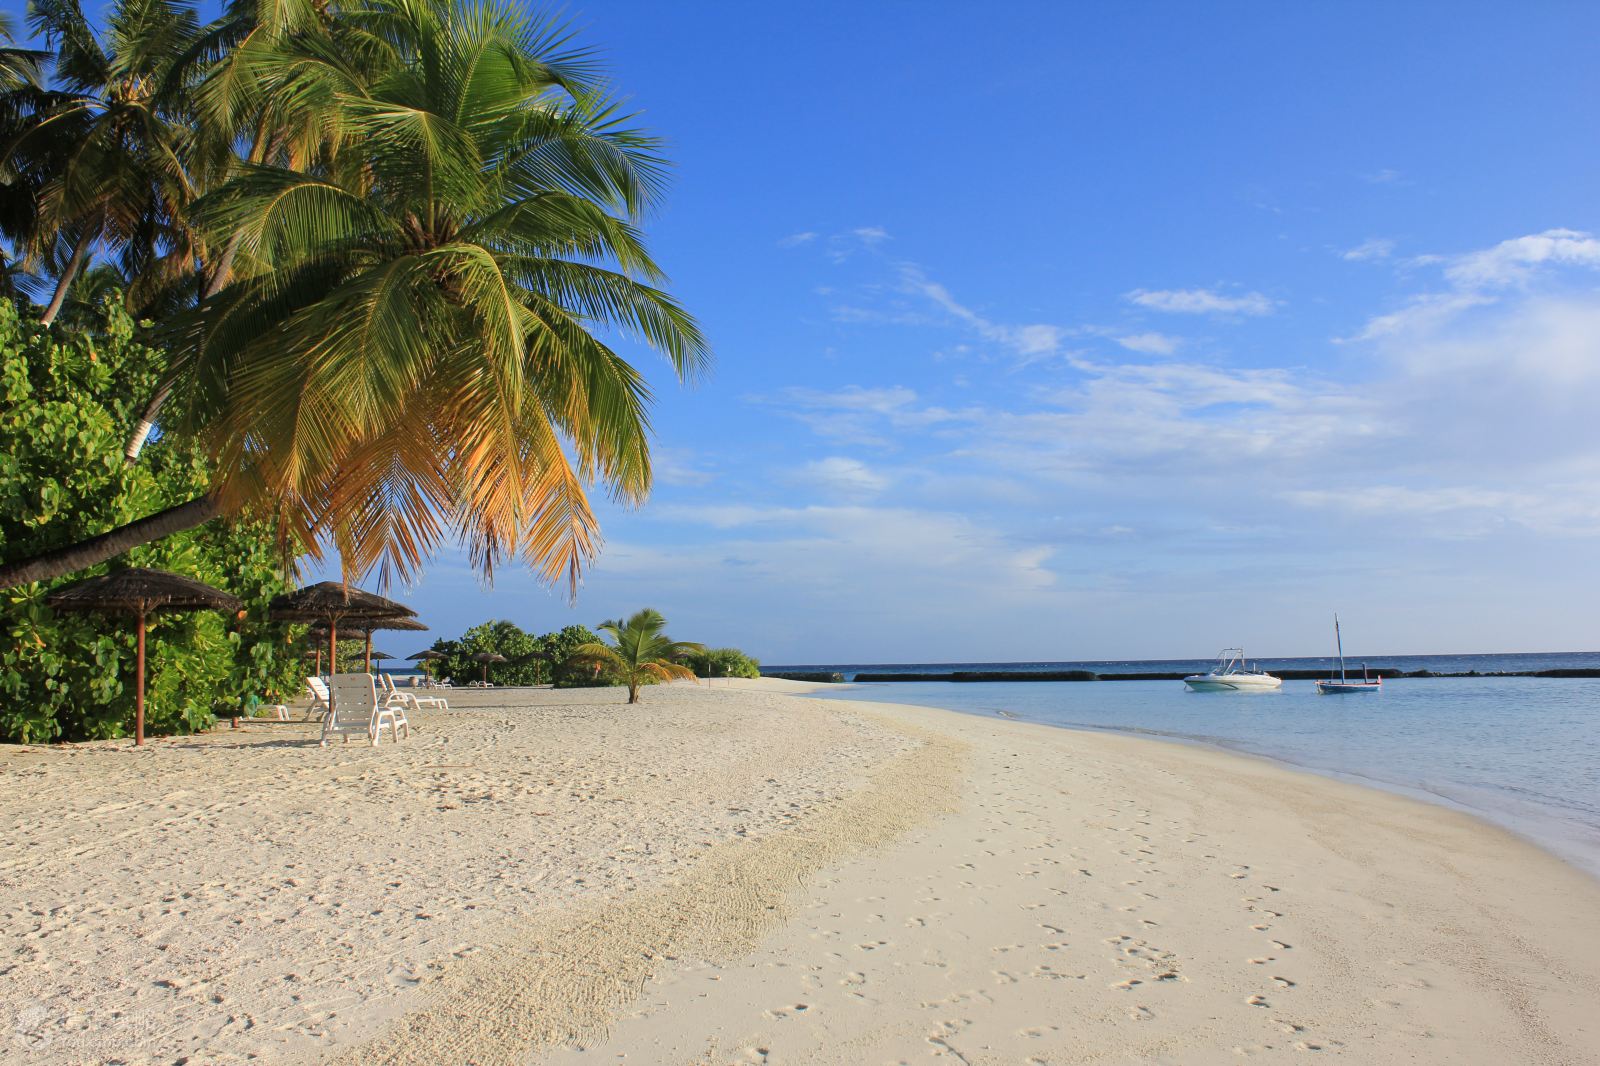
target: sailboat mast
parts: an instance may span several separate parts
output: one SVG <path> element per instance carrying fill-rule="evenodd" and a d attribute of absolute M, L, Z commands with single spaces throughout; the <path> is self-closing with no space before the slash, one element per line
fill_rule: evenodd
<path fill-rule="evenodd" d="M 1346 679 L 1345 663 L 1342 649 L 1342 637 L 1337 613 L 1335 617 L 1336 637 L 1336 643 L 1338 652 L 1340 671 L 1340 679 L 1343 683 Z"/>

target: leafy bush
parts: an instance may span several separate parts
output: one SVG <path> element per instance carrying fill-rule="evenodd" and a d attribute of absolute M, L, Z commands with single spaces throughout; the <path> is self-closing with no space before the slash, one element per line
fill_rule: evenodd
<path fill-rule="evenodd" d="M 683 660 L 699 678 L 724 677 L 757 678 L 761 676 L 759 662 L 736 648 L 716 648 L 692 653 Z"/>
<path fill-rule="evenodd" d="M 495 620 L 470 628 L 459 640 L 437 640 L 432 649 L 449 657 L 434 663 L 433 674 L 449 678 L 457 685 L 480 680 L 484 674 L 482 664 L 473 660 L 472 655 L 485 652 L 501 654 L 511 661 L 489 664 L 489 679 L 499 685 L 528 685 L 553 683 L 558 687 L 585 687 L 620 684 L 613 671 L 601 670 L 597 675 L 592 663 L 573 661 L 574 649 L 599 639 L 592 631 L 582 625 L 570 625 L 558 631 L 535 636 L 507 620 Z"/>
<path fill-rule="evenodd" d="M 136 324 L 109 299 L 77 329 L 52 331 L 23 316 L 12 302 L 0 299 L 0 558 L 15 559 L 58 547 L 195 497 L 209 485 L 205 460 L 196 450 L 170 440 L 155 440 L 133 467 L 123 461 L 123 444 L 166 359 L 135 340 Z M 179 572 L 232 592 L 247 603 L 243 619 L 213 612 L 158 613 L 150 619 L 147 653 L 147 731 L 153 734 L 189 732 L 209 727 L 218 712 L 233 713 L 250 694 L 277 698 L 298 686 L 300 648 L 265 617 L 269 598 L 288 588 L 272 528 L 264 522 L 221 520 L 131 551 L 114 562 Z M 106 564 L 54 582 L 36 583 L 0 592 L 0 740 L 30 742 L 126 736 L 132 720 L 134 639 L 131 618 L 115 615 L 57 615 L 42 602 L 51 589 L 110 569 Z"/>

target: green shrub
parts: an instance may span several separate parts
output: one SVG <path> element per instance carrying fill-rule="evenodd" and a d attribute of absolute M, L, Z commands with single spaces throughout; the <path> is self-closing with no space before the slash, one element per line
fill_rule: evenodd
<path fill-rule="evenodd" d="M 716 648 L 690 654 L 684 661 L 699 678 L 724 677 L 757 678 L 761 676 L 759 662 L 736 648 Z"/>
<path fill-rule="evenodd" d="M 60 547 L 195 497 L 208 486 L 207 466 L 198 451 L 171 440 L 154 440 L 133 467 L 123 461 L 124 442 L 165 361 L 162 353 L 135 341 L 136 325 L 114 300 L 108 300 L 78 328 L 48 330 L 0 299 L 0 558 L 12 560 Z M 158 613 L 150 619 L 147 653 L 147 732 L 184 733 L 209 727 L 217 713 L 234 713 L 251 694 L 279 699 L 299 687 L 300 647 L 266 617 L 267 601 L 287 587 L 272 527 L 262 522 L 217 520 L 196 529 L 138 548 L 112 562 L 171 570 L 230 591 L 246 602 L 243 620 L 212 612 Z M 57 615 L 42 602 L 51 589 L 110 569 L 104 564 L 57 581 L 36 583 L 0 592 L 0 740 L 26 742 L 118 737 L 132 729 L 134 643 L 132 619 L 122 615 Z"/>

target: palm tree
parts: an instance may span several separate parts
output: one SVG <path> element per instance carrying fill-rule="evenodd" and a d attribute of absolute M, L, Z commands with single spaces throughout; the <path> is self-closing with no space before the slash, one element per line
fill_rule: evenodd
<path fill-rule="evenodd" d="M 628 685 L 628 704 L 639 703 L 639 686 L 647 677 L 662 681 L 677 679 L 694 679 L 693 671 L 677 661 L 687 654 L 704 650 L 703 645 L 689 642 L 674 642 L 664 634 L 665 618 L 652 608 L 645 608 L 625 620 L 612 620 L 601 623 L 596 629 L 610 638 L 612 643 L 592 643 L 579 646 L 574 652 L 574 656 L 609 664 L 620 670 Z"/>
<path fill-rule="evenodd" d="M 53 173 L 38 191 L 38 233 L 31 256 L 48 261 L 56 277 L 54 292 L 40 320 L 48 325 L 58 316 L 75 279 L 98 245 L 116 256 L 123 274 L 133 280 L 133 300 L 155 295 L 189 270 L 204 250 L 195 247 L 181 213 L 196 193 L 185 158 L 192 141 L 193 117 L 183 110 L 183 97 L 166 93 L 175 64 L 192 46 L 200 28 L 192 7 L 170 0 L 120 0 L 109 15 L 104 34 L 98 37 L 76 0 L 30 0 L 30 27 L 53 47 L 56 90 L 36 97 L 31 121 L 6 148 L 6 162 L 26 168 L 29 156 L 46 158 Z"/>
<path fill-rule="evenodd" d="M 708 362 L 705 343 L 693 321 L 667 293 L 634 223 L 658 195 L 663 165 L 653 140 L 626 126 L 611 104 L 585 87 L 582 55 L 566 52 L 562 35 L 493 0 L 371 0 L 342 14 L 392 51 L 387 67 L 363 80 L 316 47 L 282 56 L 319 90 L 345 79 L 332 101 L 345 148 L 327 165 L 304 169 L 252 166 L 194 206 L 195 223 L 216 240 L 242 233 L 233 282 L 179 324 L 181 425 L 208 438 L 235 500 L 266 500 L 297 539 L 338 546 L 348 571 L 409 578 L 449 530 L 459 535 L 483 573 L 519 555 L 545 579 L 575 582 L 598 547 L 598 529 L 584 489 L 598 479 L 624 502 L 639 502 L 649 490 L 647 385 L 597 333 L 630 333 L 664 353 L 681 379 L 692 377 Z"/>
<path fill-rule="evenodd" d="M 244 161 L 182 216 L 208 247 L 230 249 L 229 283 L 169 324 L 164 337 L 176 353 L 162 428 L 204 440 L 217 464 L 214 492 L 46 557 L 0 567 L 0 586 L 52 576 L 229 511 L 259 506 L 277 517 L 286 540 L 340 551 L 347 575 L 410 578 L 448 533 L 460 538 L 482 574 L 518 556 L 546 580 L 576 583 L 600 542 L 586 490 L 597 482 L 623 503 L 641 502 L 651 486 L 647 384 L 609 343 L 616 334 L 640 339 L 666 356 L 680 380 L 692 379 L 710 363 L 707 345 L 692 318 L 660 286 L 664 277 L 644 246 L 638 225 L 660 197 L 665 167 L 654 139 L 634 129 L 602 93 L 591 63 L 558 28 L 536 22 L 501 0 L 362 0 L 332 7 L 339 35 L 313 28 L 282 34 L 247 66 L 251 86 L 271 86 L 285 113 L 304 120 L 258 163 Z M 233 95 L 248 114 L 253 88 Z"/>

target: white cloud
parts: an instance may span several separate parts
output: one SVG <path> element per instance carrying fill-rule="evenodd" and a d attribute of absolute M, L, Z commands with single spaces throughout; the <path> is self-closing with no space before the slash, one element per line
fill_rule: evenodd
<path fill-rule="evenodd" d="M 1409 184 L 1400 171 L 1389 168 L 1383 168 L 1376 171 L 1360 175 L 1361 179 L 1370 184 Z"/>
<path fill-rule="evenodd" d="M 1470 293 L 1446 293 L 1424 294 L 1413 297 L 1400 309 L 1369 319 L 1358 334 L 1341 340 L 1362 341 L 1419 333 L 1435 329 L 1453 319 L 1463 311 L 1493 302 L 1490 298 Z"/>
<path fill-rule="evenodd" d="M 1173 336 L 1156 332 L 1146 332 L 1138 334 L 1116 337 L 1116 342 L 1125 349 L 1145 354 L 1166 355 L 1172 354 L 1180 347 L 1181 340 Z"/>
<path fill-rule="evenodd" d="M 832 391 L 822 390 L 806 387 L 795 387 L 785 390 L 784 395 L 789 402 L 800 407 L 815 409 L 832 409 L 886 413 L 902 409 L 915 402 L 918 393 L 901 385 L 883 388 L 867 388 L 851 385 Z"/>
<path fill-rule="evenodd" d="M 805 464 L 798 473 L 802 481 L 818 488 L 832 496 L 857 497 L 874 495 L 883 491 L 890 483 L 887 477 L 874 471 L 860 460 L 838 456 L 831 456 Z"/>
<path fill-rule="evenodd" d="M 907 263 L 900 266 L 902 282 L 906 290 L 924 297 L 969 327 L 982 338 L 1007 346 L 1026 361 L 1056 354 L 1070 331 L 1060 326 L 1049 324 L 1006 325 L 994 322 L 957 301 L 945 286 L 928 278 L 918 266 Z"/>
<path fill-rule="evenodd" d="M 1196 314 L 1239 314 L 1253 316 L 1263 316 L 1271 313 L 1275 305 L 1274 301 L 1260 292 L 1249 292 L 1237 295 L 1230 295 L 1207 289 L 1163 290 L 1149 290 L 1139 289 L 1127 294 L 1126 298 L 1135 305 L 1162 312 Z"/>
<path fill-rule="evenodd" d="M 1392 254 L 1396 246 L 1396 241 L 1386 238 L 1370 238 L 1362 243 L 1341 253 L 1342 258 L 1349 261 L 1366 261 L 1386 259 Z"/>
<path fill-rule="evenodd" d="M 658 447 L 652 450 L 652 468 L 655 481 L 661 484 L 680 486 L 697 486 L 706 484 L 714 480 L 714 475 L 709 471 L 697 467 L 689 453 Z"/>
<path fill-rule="evenodd" d="M 1052 546 L 1022 543 L 967 515 L 924 509 L 847 505 L 791 507 L 659 507 L 651 510 L 660 517 L 744 533 L 745 539 L 728 539 L 709 545 L 716 565 L 728 554 L 759 560 L 765 588 L 783 587 L 786 597 L 820 598 L 837 610 L 842 605 L 835 597 L 847 594 L 852 602 L 894 604 L 893 610 L 902 620 L 925 617 L 930 626 L 939 626 L 954 602 L 968 609 L 1046 591 L 1056 580 L 1047 565 L 1054 553 Z M 919 599 L 936 612 L 929 617 L 922 610 L 904 611 L 908 600 Z M 681 552 L 673 557 L 686 566 L 691 552 Z"/>
<path fill-rule="evenodd" d="M 1407 265 L 1417 268 L 1442 265 L 1447 291 L 1416 294 L 1397 310 L 1370 318 L 1359 332 L 1344 340 L 1368 341 L 1428 334 L 1444 327 L 1467 311 L 1497 303 L 1502 297 L 1497 291 L 1514 287 L 1527 288 L 1542 274 L 1558 267 L 1600 269 L 1600 240 L 1588 233 L 1569 229 L 1551 229 L 1544 232 L 1505 240 L 1489 248 L 1454 256 L 1424 255 L 1412 258 Z"/>
<path fill-rule="evenodd" d="M 790 248 L 807 244 L 817 239 L 819 235 L 811 230 L 792 234 L 781 239 L 777 243 L 780 248 Z"/>
<path fill-rule="evenodd" d="M 1397 485 L 1369 485 L 1343 491 L 1316 489 L 1288 492 L 1287 498 L 1301 506 L 1367 516 L 1437 519 L 1433 533 L 1446 536 L 1481 536 L 1515 524 L 1541 533 L 1568 536 L 1592 536 L 1600 532 L 1600 484 L 1591 484 L 1561 487 L 1565 490 L 1554 493 L 1467 486 L 1419 488 Z"/>
<path fill-rule="evenodd" d="M 941 423 L 966 420 L 975 416 L 970 412 L 951 411 L 937 406 L 916 407 L 917 393 L 902 386 L 867 388 L 852 385 L 832 391 L 793 386 L 774 397 L 750 397 L 752 401 L 776 406 L 806 425 L 817 435 L 837 442 L 884 448 L 896 448 L 901 435 L 909 431 L 925 429 Z"/>
<path fill-rule="evenodd" d="M 1445 269 L 1446 278 L 1462 288 L 1490 288 L 1525 283 L 1539 266 L 1562 265 L 1593 267 L 1600 266 L 1600 240 L 1585 232 L 1565 229 L 1553 229 L 1537 234 L 1506 240 L 1488 249 L 1458 257 Z"/>
<path fill-rule="evenodd" d="M 871 246 L 878 244 L 890 239 L 889 233 L 883 228 L 879 226 L 858 227 L 851 231 L 852 235 L 864 244 Z"/>

